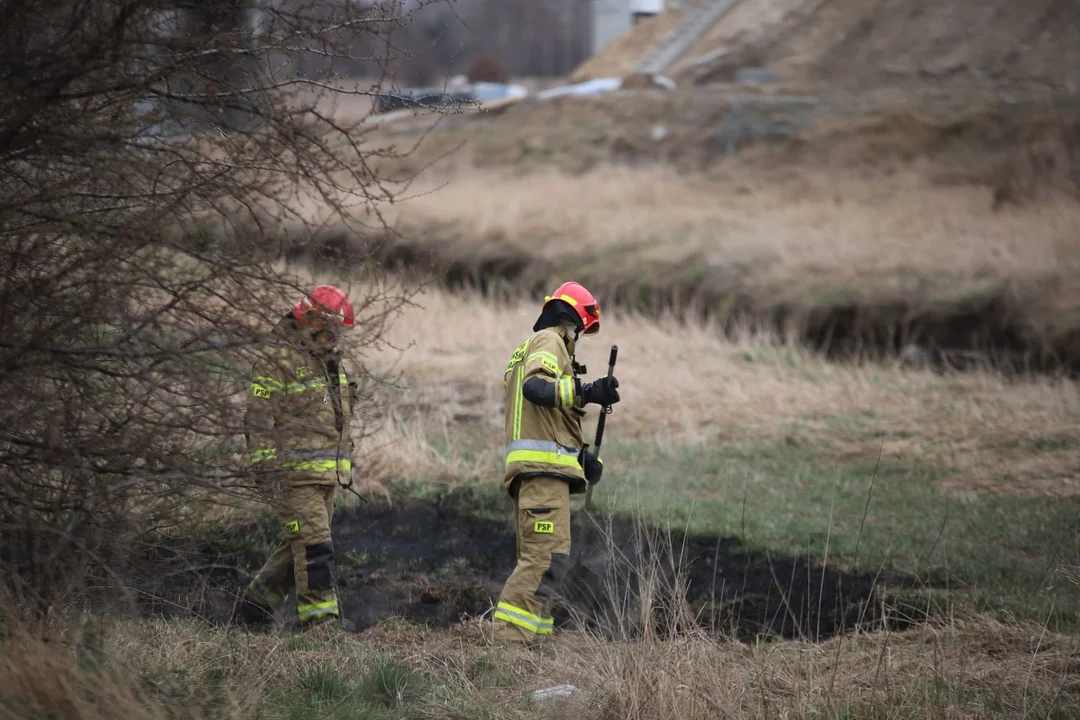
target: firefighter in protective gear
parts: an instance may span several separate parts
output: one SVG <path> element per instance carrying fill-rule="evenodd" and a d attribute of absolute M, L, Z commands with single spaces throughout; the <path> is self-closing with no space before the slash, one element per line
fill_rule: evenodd
<path fill-rule="evenodd" d="M 284 525 L 285 537 L 248 586 L 240 609 L 240 620 L 251 623 L 271 621 L 274 609 L 295 586 L 297 614 L 302 628 L 340 616 L 334 573 L 335 555 L 330 529 L 337 486 L 351 486 L 353 442 L 350 433 L 350 419 L 355 399 L 355 383 L 351 383 L 342 363 L 338 345 L 342 330 L 356 325 L 353 309 L 346 294 L 334 286 L 318 285 L 277 324 L 264 353 L 254 365 L 245 421 L 245 433 L 251 458 L 251 471 L 263 488 L 271 492 L 271 504 Z"/>
<path fill-rule="evenodd" d="M 570 495 L 585 492 L 588 483 L 598 483 L 602 474 L 602 461 L 585 450 L 581 421 L 586 404 L 610 405 L 619 402 L 618 381 L 614 377 L 583 383 L 577 376 L 574 354 L 578 337 L 596 335 L 600 326 L 600 307 L 592 294 L 578 283 L 568 281 L 546 299 L 532 333 L 514 352 L 504 373 L 504 397 L 506 452 L 505 488 L 514 500 L 517 565 L 504 585 L 494 613 L 496 642 L 529 643 L 554 631 L 550 608 L 570 563 Z"/>

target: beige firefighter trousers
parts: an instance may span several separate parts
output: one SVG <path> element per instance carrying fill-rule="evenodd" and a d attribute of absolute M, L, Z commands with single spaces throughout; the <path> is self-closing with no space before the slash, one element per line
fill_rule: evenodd
<path fill-rule="evenodd" d="M 284 525 L 285 537 L 257 574 L 247 589 L 248 596 L 269 610 L 287 598 L 290 590 L 295 586 L 298 618 L 302 622 L 317 621 L 340 615 L 334 577 L 334 550 L 331 538 L 330 524 L 334 508 L 336 485 L 291 485 L 284 487 L 272 503 L 276 512 Z"/>
<path fill-rule="evenodd" d="M 522 480 L 515 501 L 515 528 L 518 563 L 504 585 L 494 613 L 494 638 L 496 642 L 529 643 L 553 633 L 552 603 L 570 563 L 570 545 L 571 541 L 569 487 L 565 480 L 542 476 Z"/>

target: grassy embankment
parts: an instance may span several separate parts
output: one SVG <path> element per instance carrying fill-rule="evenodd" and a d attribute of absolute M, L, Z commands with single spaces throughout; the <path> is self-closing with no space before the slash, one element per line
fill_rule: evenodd
<path fill-rule="evenodd" d="M 1076 114 L 1070 100 L 1054 106 L 1022 95 L 1007 103 L 991 94 L 898 87 L 853 95 L 826 87 L 772 89 L 724 87 L 666 92 L 623 93 L 515 106 L 493 116 L 446 119 L 435 132 L 421 134 L 434 120 L 427 116 L 380 129 L 372 143 L 390 142 L 408 154 L 386 165 L 405 176 L 423 167 L 424 173 L 389 215 L 404 235 L 391 245 L 390 258 L 445 267 L 450 282 L 478 282 L 515 293 L 542 293 L 560 276 L 572 274 L 622 305 L 655 312 L 674 306 L 739 324 L 746 319 L 792 332 L 815 345 L 845 351 L 897 350 L 908 343 L 964 351 L 1013 362 L 1080 367 L 1080 290 L 1074 229 L 1079 223 Z M 351 232 L 329 227 L 326 236 L 347 243 Z"/>
<path fill-rule="evenodd" d="M 563 277 L 574 276 L 620 304 L 656 314 L 669 306 L 707 315 L 730 325 L 751 322 L 790 333 L 818 347 L 849 352 L 894 353 L 909 345 L 953 351 L 953 359 L 1004 360 L 1014 366 L 1080 364 L 1080 300 L 1075 231 L 1080 222 L 1080 205 L 1063 195 L 992 210 L 989 190 L 977 185 L 932 186 L 921 173 L 903 172 L 889 178 L 792 169 L 781 172 L 731 173 L 719 179 L 682 175 L 665 168 L 638 169 L 606 167 L 575 177 L 544 169 L 525 173 L 502 170 L 457 172 L 448 186 L 403 202 L 394 218 L 403 234 L 389 253 L 392 258 L 425 265 L 429 258 L 456 284 L 477 283 L 516 295 L 542 292 Z"/>

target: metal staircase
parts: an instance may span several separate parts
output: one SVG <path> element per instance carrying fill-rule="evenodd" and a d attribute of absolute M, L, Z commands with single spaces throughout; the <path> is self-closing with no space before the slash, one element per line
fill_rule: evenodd
<path fill-rule="evenodd" d="M 701 5 L 690 11 L 677 28 L 660 41 L 635 67 L 635 72 L 645 74 L 661 74 L 676 62 L 735 4 L 736 0 L 706 0 Z"/>

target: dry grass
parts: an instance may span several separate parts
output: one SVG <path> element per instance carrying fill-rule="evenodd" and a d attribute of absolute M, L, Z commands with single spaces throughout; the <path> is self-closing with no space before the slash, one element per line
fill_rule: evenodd
<path fill-rule="evenodd" d="M 449 254 L 469 255 L 492 241 L 544 254 L 603 255 L 616 264 L 624 253 L 629 261 L 674 263 L 694 259 L 708 266 L 746 268 L 760 280 L 798 280 L 801 274 L 831 273 L 856 283 L 863 274 L 892 275 L 899 289 L 917 289 L 919 279 L 944 275 L 959 279 L 994 278 L 1067 277 L 1080 267 L 1075 231 L 1080 224 L 1080 205 L 1064 198 L 992 213 L 987 190 L 976 187 L 929 187 L 924 177 L 913 172 L 872 184 L 857 176 L 794 170 L 782 177 L 758 174 L 714 180 L 679 174 L 667 168 L 630 169 L 605 166 L 576 178 L 548 170 L 526 174 L 492 171 L 458 172 L 449 185 L 406 201 L 399 209 L 398 221 L 415 226 L 446 224 L 460 231 Z"/>
<path fill-rule="evenodd" d="M 620 345 L 619 375 L 623 400 L 611 425 L 619 439 L 678 444 L 782 442 L 793 435 L 835 458 L 876 452 L 883 437 L 885 455 L 940 466 L 955 484 L 986 489 L 1007 485 L 1011 490 L 1070 495 L 1080 492 L 1080 447 L 1068 439 L 1068 429 L 1080 423 L 1080 388 L 1071 381 L 1040 376 L 1011 382 L 990 373 L 975 372 L 948 376 L 896 366 L 847 366 L 830 363 L 803 350 L 753 334 L 732 343 L 708 326 L 681 326 L 608 311 L 600 336 L 582 340 L 578 355 L 593 376 L 601 374 L 610 344 Z M 493 463 L 502 440 L 502 374 L 510 353 L 531 330 L 539 301 L 496 305 L 479 297 L 427 291 L 390 331 L 389 340 L 396 348 L 371 357 L 375 364 L 403 373 L 408 388 L 398 402 L 398 425 L 381 438 L 387 466 L 409 479 L 485 477 L 484 457 L 467 462 L 433 449 L 431 438 L 451 438 L 470 429 Z"/>
<path fill-rule="evenodd" d="M 620 712 L 611 716 L 680 718 L 717 717 L 723 709 L 732 717 L 885 717 L 886 709 L 889 717 L 925 717 L 936 709 L 951 708 L 948 717 L 990 717 L 1010 714 L 992 706 L 995 699 L 1016 709 L 1034 706 L 1037 697 L 1044 714 L 1057 693 L 1067 690 L 1076 693 L 1076 683 L 1064 677 L 1072 668 L 1073 639 L 1044 637 L 1040 647 L 1038 628 L 1017 629 L 988 622 L 972 625 L 952 624 L 938 628 L 930 627 L 901 636 L 879 633 L 814 645 L 783 643 L 770 646 L 733 646 L 706 642 L 658 643 L 651 647 L 626 647 L 604 655 L 598 673 L 616 680 L 604 689 Z M 584 653 L 579 657 L 582 669 L 598 660 Z"/>
<path fill-rule="evenodd" d="M 77 661 L 84 638 L 72 637 L 72 645 L 43 644 L 23 636 L 4 649 L 19 650 L 18 663 L 10 652 L 0 664 L 0 716 L 91 718 L 221 717 L 510 718 L 549 717 L 552 712 L 595 718 L 660 719 L 814 717 L 1015 717 L 1034 711 L 1041 717 L 1067 717 L 1077 700 L 1077 641 L 1032 627 L 1009 626 L 983 620 L 973 623 L 950 623 L 901 634 L 882 632 L 852 636 L 818 645 L 796 642 L 749 645 L 692 634 L 676 639 L 611 644 L 570 632 L 541 652 L 490 646 L 488 623 L 475 620 L 448 631 L 434 631 L 391 621 L 360 636 L 343 636 L 322 630 L 309 637 L 248 634 L 207 629 L 187 622 L 112 622 L 103 632 L 102 666 Z M 382 713 L 372 709 L 369 678 L 388 662 L 408 673 L 413 692 L 399 705 L 390 702 Z M 533 690 L 571 682 L 579 691 L 568 697 L 539 702 L 528 699 Z M 19 712 L 29 702 L 38 714 Z"/>
<path fill-rule="evenodd" d="M 23 720 L 27 718 L 64 718 L 68 720 L 103 720 L 122 717 L 134 720 L 154 720 L 168 718 L 195 718 L 204 716 L 197 705 L 175 703 L 147 692 L 137 672 L 125 664 L 116 664 L 83 637 L 75 636 L 75 640 L 43 641 L 39 636 L 16 630 L 0 642 L 0 718 L 7 720 Z M 138 663 L 137 657 L 128 660 Z"/>
<path fill-rule="evenodd" d="M 0 717 L 143 718 L 187 717 L 342 718 L 536 718 L 572 714 L 593 718 L 681 719 L 807 717 L 1070 717 L 1080 695 L 1077 640 L 1039 627 L 982 619 L 945 621 L 900 634 L 883 631 L 815 643 L 744 644 L 693 632 L 674 639 L 605 641 L 573 631 L 540 652 L 491 647 L 489 625 L 480 619 L 440 632 L 390 620 L 360 636 L 342 636 L 324 628 L 307 637 L 217 630 L 191 621 L 95 620 L 93 634 L 74 632 L 46 645 L 19 631 L 0 636 Z M 1077 424 L 1080 400 L 1075 384 L 1045 378 L 1009 383 L 980 372 L 952 377 L 888 367 L 842 367 L 758 335 L 727 342 L 706 326 L 682 327 L 606 311 L 602 336 L 582 342 L 581 357 L 597 375 L 610 341 L 619 343 L 624 398 L 611 425 L 627 440 L 772 442 L 798 423 L 798 431 L 837 455 L 852 451 L 862 433 L 888 432 L 887 452 L 944 460 L 953 452 L 968 457 L 973 478 L 1028 470 L 1044 480 L 1077 460 L 1076 449 L 1067 442 L 1047 455 L 1030 452 L 1034 440 L 1050 441 Z M 473 433 L 498 456 L 502 372 L 507 357 L 536 318 L 535 301 L 496 305 L 475 296 L 428 292 L 396 322 L 388 338 L 399 349 L 385 348 L 367 359 L 382 369 L 402 372 L 407 388 L 394 401 L 395 414 L 372 451 L 385 471 L 373 483 L 395 478 L 452 480 L 482 475 L 484 461 L 446 450 Z M 383 692 L 370 701 L 372 680 L 390 662 L 420 687 L 408 701 L 395 705 Z M 566 682 L 580 689 L 570 697 L 538 703 L 528 699 L 533 690 Z M 1057 457 L 1064 465 L 1034 468 L 1038 457 Z"/>

